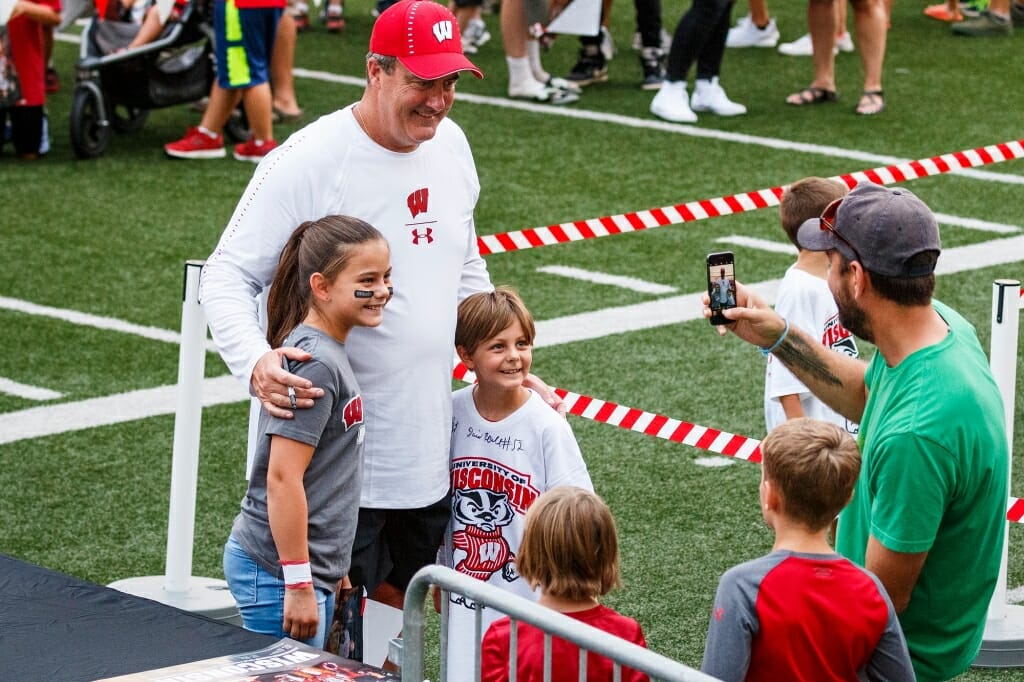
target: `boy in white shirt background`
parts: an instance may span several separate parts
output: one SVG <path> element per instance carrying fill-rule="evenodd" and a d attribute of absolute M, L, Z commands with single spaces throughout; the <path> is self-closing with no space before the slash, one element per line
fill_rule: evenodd
<path fill-rule="evenodd" d="M 847 192 L 846 187 L 837 181 L 810 176 L 796 182 L 786 190 L 780 204 L 780 219 L 782 227 L 790 241 L 799 248 L 797 260 L 787 271 L 778 290 L 775 310 L 790 323 L 816 336 L 824 346 L 852 357 L 858 357 L 858 349 L 854 337 L 839 322 L 837 306 L 827 284 L 828 256 L 823 252 L 812 252 L 801 249 L 796 240 L 796 233 L 805 220 L 819 217 L 831 202 L 841 199 Z M 765 377 L 764 407 L 767 433 L 790 418 L 808 417 L 834 423 L 856 435 L 858 427 L 819 400 L 780 362 L 769 354 Z"/>

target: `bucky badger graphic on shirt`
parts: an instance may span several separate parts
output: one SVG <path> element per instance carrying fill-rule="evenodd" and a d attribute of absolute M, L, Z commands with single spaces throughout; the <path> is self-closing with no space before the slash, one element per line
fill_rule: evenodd
<path fill-rule="evenodd" d="M 448 564 L 460 572 L 480 580 L 500 585 L 522 582 L 515 568 L 514 559 L 521 538 L 526 511 L 541 492 L 532 484 L 530 475 L 511 468 L 490 458 L 465 457 L 452 461 L 452 516 L 447 544 Z M 451 593 L 450 601 L 470 609 L 476 609 L 475 603 L 462 595 Z M 522 596 L 532 597 L 529 586 L 518 586 L 513 591 Z"/>
<path fill-rule="evenodd" d="M 488 580 L 492 575 L 500 570 L 504 579 L 509 582 L 518 578 L 514 565 L 514 556 L 507 541 L 502 534 L 502 528 L 513 521 L 514 515 L 506 494 L 481 489 L 465 491 L 456 490 L 453 499 L 453 516 L 456 522 L 464 525 L 463 529 L 453 533 L 451 542 L 454 550 L 465 552 L 465 557 L 455 565 L 455 569 L 480 580 Z"/>

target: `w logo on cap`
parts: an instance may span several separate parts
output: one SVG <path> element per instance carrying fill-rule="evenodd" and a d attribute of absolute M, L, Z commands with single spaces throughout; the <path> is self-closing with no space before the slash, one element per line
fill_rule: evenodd
<path fill-rule="evenodd" d="M 465 57 L 460 40 L 460 31 L 454 15 L 447 7 L 433 0 L 398 0 L 380 14 L 373 27 L 370 40 L 370 51 L 377 54 L 397 57 L 402 66 L 419 79 L 429 81 L 445 79 L 462 71 L 469 71 L 480 79 L 483 73 Z"/>
<path fill-rule="evenodd" d="M 443 43 L 444 41 L 453 39 L 453 26 L 451 20 L 443 20 L 435 23 L 432 28 L 432 32 L 439 43 Z"/>

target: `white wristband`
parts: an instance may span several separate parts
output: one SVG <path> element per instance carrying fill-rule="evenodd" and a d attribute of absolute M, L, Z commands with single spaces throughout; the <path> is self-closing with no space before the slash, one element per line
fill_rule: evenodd
<path fill-rule="evenodd" d="M 286 587 L 304 585 L 302 584 L 312 583 L 311 567 L 309 562 L 283 562 L 282 560 L 281 564 L 284 582 Z"/>

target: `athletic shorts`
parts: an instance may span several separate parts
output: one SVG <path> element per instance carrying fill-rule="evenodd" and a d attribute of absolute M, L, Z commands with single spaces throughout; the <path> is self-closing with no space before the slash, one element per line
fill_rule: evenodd
<path fill-rule="evenodd" d="M 247 88 L 269 82 L 269 67 L 278 23 L 283 12 L 282 8 L 236 8 L 234 0 L 217 0 L 214 4 L 214 24 L 217 67 L 217 84 L 224 89 Z"/>
<path fill-rule="evenodd" d="M 349 575 L 353 585 L 364 585 L 369 595 L 382 583 L 386 582 L 404 592 L 415 573 L 424 566 L 435 563 L 448 525 L 451 511 L 451 495 L 447 494 L 441 500 L 423 508 L 395 510 L 360 508 Z"/>

